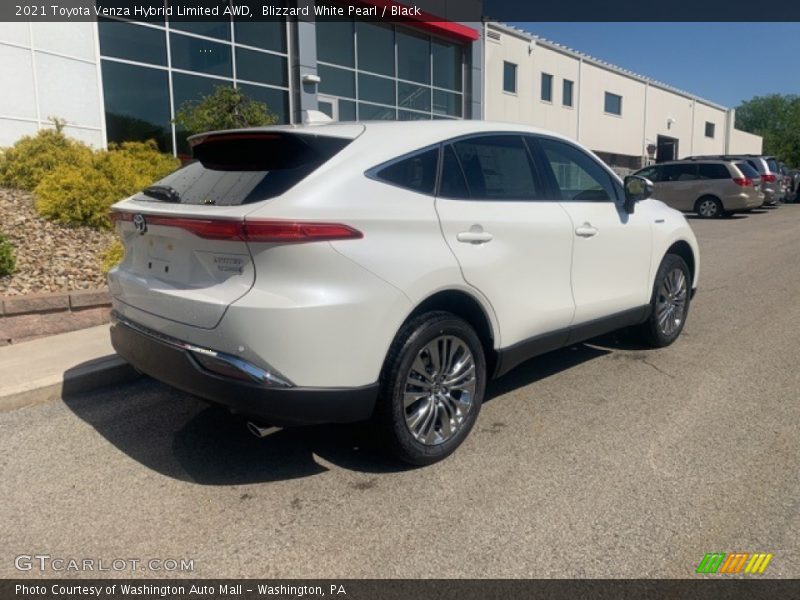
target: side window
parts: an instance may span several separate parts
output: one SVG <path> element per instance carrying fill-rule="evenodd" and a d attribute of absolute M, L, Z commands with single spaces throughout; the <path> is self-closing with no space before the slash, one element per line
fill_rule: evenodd
<path fill-rule="evenodd" d="M 448 144 L 444 147 L 439 196 L 449 198 L 469 198 L 470 196 L 464 176 L 463 172 L 452 146 Z"/>
<path fill-rule="evenodd" d="M 616 199 L 616 195 L 611 177 L 605 169 L 595 160 L 577 147 L 564 142 L 547 138 L 535 138 L 541 148 L 560 191 L 562 200 L 589 201 L 612 201 Z"/>
<path fill-rule="evenodd" d="M 718 163 L 702 163 L 698 165 L 698 179 L 730 179 L 731 177 L 727 167 L 725 165 Z"/>
<path fill-rule="evenodd" d="M 491 200 L 513 200 L 536 199 L 541 197 L 541 187 L 538 183 L 528 151 L 521 136 L 513 135 L 486 135 L 457 141 L 452 144 L 466 178 L 471 198 Z"/>
<path fill-rule="evenodd" d="M 667 182 L 689 181 L 697 179 L 697 165 L 693 163 L 675 163 L 677 164 L 662 165 L 663 173 L 662 181 Z"/>
<path fill-rule="evenodd" d="M 649 167 L 640 171 L 635 175 L 649 179 L 651 182 L 655 182 L 656 180 L 657 167 L 653 166 L 654 167 Z"/>
<path fill-rule="evenodd" d="M 410 156 L 397 161 L 377 171 L 376 178 L 384 182 L 425 194 L 433 194 L 435 185 L 439 151 L 437 147 Z"/>

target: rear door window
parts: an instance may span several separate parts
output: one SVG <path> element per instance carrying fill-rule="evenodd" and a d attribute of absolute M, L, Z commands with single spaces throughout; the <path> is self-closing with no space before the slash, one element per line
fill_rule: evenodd
<path fill-rule="evenodd" d="M 225 206 L 247 204 L 276 197 L 287 191 L 347 146 L 352 139 L 335 137 L 277 132 L 244 132 L 210 136 L 199 141 L 193 148 L 193 161 L 157 182 L 138 196 L 137 200 Z"/>
<path fill-rule="evenodd" d="M 469 198 L 469 192 L 463 172 L 452 146 L 448 144 L 444 148 L 442 158 L 442 168 L 439 195 L 446 198 Z"/>
<path fill-rule="evenodd" d="M 543 189 L 521 135 L 485 135 L 456 141 L 452 145 L 464 174 L 471 198 L 485 200 L 519 200 L 538 199 L 543 197 Z"/>

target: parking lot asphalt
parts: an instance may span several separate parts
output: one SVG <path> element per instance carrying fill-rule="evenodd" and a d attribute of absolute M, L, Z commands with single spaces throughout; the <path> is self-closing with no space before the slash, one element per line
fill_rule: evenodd
<path fill-rule="evenodd" d="M 701 284 L 682 337 L 670 348 L 644 351 L 625 335 L 612 335 L 535 359 L 492 384 L 475 430 L 453 457 L 431 467 L 405 470 L 374 449 L 363 426 L 325 426 L 276 431 L 261 441 L 248 434 L 240 420 L 148 379 L 75 398 L 0 414 L 0 577 L 82 575 L 65 572 L 16 571 L 15 556 L 36 554 L 83 559 L 192 559 L 194 572 L 110 571 L 103 576 L 290 577 L 691 577 L 706 552 L 773 552 L 765 577 L 800 577 L 800 339 L 800 205 L 787 205 L 721 220 L 690 220 L 701 246 Z"/>

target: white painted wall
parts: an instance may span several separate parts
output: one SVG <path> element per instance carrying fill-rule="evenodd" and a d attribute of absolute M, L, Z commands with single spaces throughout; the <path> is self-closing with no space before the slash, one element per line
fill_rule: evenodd
<path fill-rule="evenodd" d="M 53 126 L 51 117 L 66 120 L 65 134 L 96 147 L 105 147 L 104 116 L 99 68 L 97 24 L 89 22 L 75 22 L 66 27 L 61 23 L 21 23 L 1 22 L 0 27 L 0 97 L 0 146 L 8 146 L 24 135 L 33 135 L 40 129 Z"/>
<path fill-rule="evenodd" d="M 761 154 L 763 141 L 762 137 L 733 128 L 730 140 L 730 145 L 729 152 L 737 154 Z"/>

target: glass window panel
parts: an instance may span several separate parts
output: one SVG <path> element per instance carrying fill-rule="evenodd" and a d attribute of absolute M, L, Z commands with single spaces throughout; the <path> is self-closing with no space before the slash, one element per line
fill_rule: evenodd
<path fill-rule="evenodd" d="M 537 138 L 560 189 L 562 200 L 587 201 L 612 201 L 616 196 L 612 183 L 611 177 L 601 164 L 587 154 L 571 144 L 547 138 Z"/>
<path fill-rule="evenodd" d="M 98 19 L 99 40 L 101 55 L 166 66 L 166 35 L 164 31 L 129 23 L 102 19 Z"/>
<path fill-rule="evenodd" d="M 572 80 L 563 80 L 562 95 L 562 102 L 564 106 L 571 107 L 573 106 L 573 90 L 574 84 Z"/>
<path fill-rule="evenodd" d="M 340 98 L 338 107 L 339 111 L 339 121 L 355 121 L 357 118 L 356 103 L 353 101 L 341 100 Z"/>
<path fill-rule="evenodd" d="M 428 113 L 422 113 L 410 111 L 402 110 L 398 110 L 398 120 L 402 121 L 423 120 L 429 120 L 433 117 Z"/>
<path fill-rule="evenodd" d="M 516 79 L 517 71 L 517 65 L 506 61 L 503 62 L 503 91 L 511 93 L 516 93 L 517 87 Z"/>
<path fill-rule="evenodd" d="M 351 67 L 355 67 L 354 25 L 353 21 L 325 20 L 316 20 L 317 59 L 321 61 Z"/>
<path fill-rule="evenodd" d="M 253 100 L 265 103 L 270 111 L 277 116 L 279 123 L 289 123 L 289 96 L 287 91 L 246 84 L 239 84 L 238 87 Z"/>
<path fill-rule="evenodd" d="M 359 119 L 364 120 L 396 120 L 396 109 L 359 102 L 358 105 L 359 115 Z"/>
<path fill-rule="evenodd" d="M 328 101 L 318 100 L 318 110 L 326 115 L 332 119 L 333 119 L 334 115 L 334 107 L 332 102 Z"/>
<path fill-rule="evenodd" d="M 176 34 L 170 34 L 171 63 L 174 68 L 228 77 L 232 77 L 231 54 L 231 46 L 210 41 Z"/>
<path fill-rule="evenodd" d="M 287 53 L 286 24 L 284 18 L 279 20 L 259 21 L 234 21 L 234 31 L 235 43 L 242 44 L 273 51 Z"/>
<path fill-rule="evenodd" d="M 431 111 L 431 88 L 402 82 L 398 82 L 398 103 L 399 107 L 417 110 L 426 111 Z"/>
<path fill-rule="evenodd" d="M 398 78 L 430 84 L 431 80 L 430 66 L 431 68 L 430 43 L 429 38 L 410 34 L 402 31 L 397 31 Z"/>
<path fill-rule="evenodd" d="M 172 144 L 170 117 L 168 73 L 165 71 L 107 61 L 102 61 L 102 72 L 108 139 L 111 143 L 132 140 L 142 141 L 154 138 L 162 151 L 172 152 Z"/>
<path fill-rule="evenodd" d="M 471 197 L 475 199 L 500 200 L 514 200 L 535 199 L 541 196 L 527 150 L 521 137 L 514 135 L 492 135 L 466 139 L 453 144 L 467 182 Z"/>
<path fill-rule="evenodd" d="M 321 79 L 318 88 L 320 93 L 355 98 L 355 76 L 354 72 L 343 69 L 336 68 L 318 64 L 318 74 Z"/>
<path fill-rule="evenodd" d="M 434 89 L 433 92 L 433 110 L 434 114 L 461 117 L 463 112 L 463 95 Z"/>
<path fill-rule="evenodd" d="M 358 54 L 358 69 L 391 76 L 395 76 L 394 37 L 394 33 L 392 29 L 363 21 L 358 21 L 356 27 Z"/>
<path fill-rule="evenodd" d="M 237 47 L 236 52 L 237 79 L 240 79 L 281 86 L 288 87 L 287 58 L 280 56 Z"/>
<path fill-rule="evenodd" d="M 359 73 L 358 78 L 358 90 L 359 100 L 364 100 L 392 105 L 396 104 L 395 93 L 395 81 L 390 79 Z"/>
<path fill-rule="evenodd" d="M 543 73 L 541 75 L 541 100 L 548 102 L 552 102 L 552 89 L 553 77 L 551 74 Z"/>
<path fill-rule="evenodd" d="M 605 94 L 604 109 L 606 113 L 617 115 L 621 115 L 622 107 L 622 97 L 618 95 L 607 92 Z"/>
<path fill-rule="evenodd" d="M 382 181 L 424 194 L 433 194 L 435 185 L 438 163 L 439 149 L 437 147 L 395 162 L 381 170 L 375 175 Z"/>
<path fill-rule="evenodd" d="M 460 91 L 462 90 L 462 70 L 463 52 L 461 47 L 453 44 L 448 44 L 434 40 L 431 45 L 433 61 L 433 85 L 439 87 Z"/>
<path fill-rule="evenodd" d="M 209 78 L 178 73 L 173 73 L 172 77 L 173 83 L 173 96 L 175 112 L 186 106 L 190 102 L 198 102 L 205 96 L 210 95 L 218 86 L 232 86 L 232 82 L 227 82 Z M 186 139 L 188 136 L 186 132 L 178 127 L 176 130 L 177 150 L 178 154 L 188 155 L 190 152 Z"/>
<path fill-rule="evenodd" d="M 451 145 L 447 145 L 444 149 L 439 196 L 451 198 L 469 198 L 469 193 L 463 173 Z"/>
<path fill-rule="evenodd" d="M 170 20 L 169 25 L 171 30 L 178 30 L 223 40 L 230 40 L 230 21 L 192 21 Z"/>

